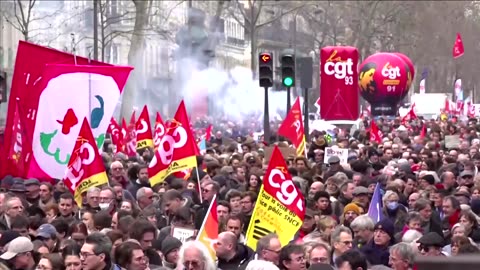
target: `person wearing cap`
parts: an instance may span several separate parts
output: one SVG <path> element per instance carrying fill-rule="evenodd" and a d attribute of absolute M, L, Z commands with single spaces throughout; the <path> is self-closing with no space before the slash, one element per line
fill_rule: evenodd
<path fill-rule="evenodd" d="M 314 210 L 307 208 L 305 214 L 304 220 L 301 227 L 300 228 L 297 233 L 295 239 L 296 237 L 297 242 L 302 242 L 299 240 L 301 240 L 308 235 L 314 233 L 316 230 L 315 214 L 316 214 Z"/>
<path fill-rule="evenodd" d="M 178 252 L 181 246 L 182 246 L 182 242 L 176 238 L 175 238 L 171 236 L 168 236 L 162 241 L 161 246 L 161 251 L 163 255 L 162 264 L 163 266 L 168 268 L 171 269 L 176 269 L 176 264 L 178 260 Z"/>
<path fill-rule="evenodd" d="M 6 261 L 14 267 L 14 269 L 34 270 L 36 265 L 33 252 L 34 248 L 33 243 L 28 238 L 24 237 L 17 237 L 11 241 L 7 246 L 6 252 L 1 255 L 0 258 L 1 259 Z"/>
<path fill-rule="evenodd" d="M 366 256 L 368 261 L 373 265 L 381 264 L 387 266 L 389 265 L 389 248 L 394 242 L 394 225 L 390 219 L 386 218 L 376 223 L 374 228 L 374 232 L 373 239 L 369 241 L 366 245 L 362 246 L 361 250 Z"/>
<path fill-rule="evenodd" d="M 470 193 L 468 190 L 460 189 L 456 191 L 454 195 L 455 197 L 459 202 L 461 204 L 469 205 L 470 203 Z"/>
<path fill-rule="evenodd" d="M 326 179 L 334 175 L 339 172 L 342 172 L 346 174 L 349 179 L 351 179 L 353 175 L 353 174 L 351 171 L 347 170 L 344 169 L 340 163 L 340 158 L 337 156 L 330 156 L 328 160 L 329 167 L 327 172 L 325 173 L 324 178 Z"/>
<path fill-rule="evenodd" d="M 354 203 L 350 203 L 346 205 L 343 210 L 343 214 L 341 220 L 343 225 L 349 227 L 352 221 L 360 215 L 363 214 L 363 209 L 356 204 Z"/>
<path fill-rule="evenodd" d="M 23 200 L 25 200 L 26 187 L 25 186 L 24 180 L 23 180 L 19 178 L 14 178 L 14 181 L 8 191 L 12 193 L 16 196 Z"/>
<path fill-rule="evenodd" d="M 365 209 L 368 207 L 370 199 L 369 194 L 369 189 L 363 186 L 356 186 L 354 189 L 352 194 L 353 196 L 352 202 L 356 203 L 356 204 L 361 206 L 364 210 Z"/>
<path fill-rule="evenodd" d="M 461 172 L 457 181 L 458 185 L 461 186 L 465 186 L 469 188 L 472 188 L 474 185 L 474 172 L 470 170 L 465 170 Z"/>
<path fill-rule="evenodd" d="M 420 253 L 424 256 L 444 256 L 442 252 L 442 248 L 444 245 L 444 241 L 443 237 L 439 235 L 435 232 L 428 232 L 428 233 L 422 236 L 417 242 L 419 245 L 419 249 Z"/>
<path fill-rule="evenodd" d="M 45 243 L 45 244 L 48 248 L 50 252 L 54 251 L 57 243 L 57 231 L 55 227 L 53 225 L 49 224 L 43 224 L 38 228 L 37 233 L 37 239 L 38 239 Z"/>
<path fill-rule="evenodd" d="M 40 197 L 39 191 L 40 189 L 40 184 L 39 180 L 35 179 L 28 179 L 23 182 L 25 182 L 26 194 L 25 192 L 26 198 L 30 205 L 38 205 L 38 204 Z"/>

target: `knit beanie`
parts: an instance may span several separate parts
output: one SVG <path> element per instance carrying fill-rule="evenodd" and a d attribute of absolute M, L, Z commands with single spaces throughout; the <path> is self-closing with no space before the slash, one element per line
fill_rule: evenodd
<path fill-rule="evenodd" d="M 166 256 L 172 251 L 175 249 L 179 248 L 182 246 L 182 242 L 179 240 L 171 236 L 167 236 L 162 242 L 161 247 L 161 251 L 164 256 Z"/>
<path fill-rule="evenodd" d="M 352 211 L 358 215 L 362 214 L 361 213 L 361 210 L 359 206 L 357 204 L 353 203 L 351 203 L 347 204 L 344 208 L 343 214 L 344 216 L 347 212 Z"/>

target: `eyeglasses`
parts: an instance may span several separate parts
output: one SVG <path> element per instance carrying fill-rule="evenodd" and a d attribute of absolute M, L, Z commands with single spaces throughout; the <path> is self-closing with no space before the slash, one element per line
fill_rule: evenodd
<path fill-rule="evenodd" d="M 201 264 L 201 262 L 199 261 L 186 261 L 183 263 L 184 267 L 188 268 L 190 267 L 195 268 L 199 268 Z"/>
<path fill-rule="evenodd" d="M 96 256 L 96 254 L 92 253 L 88 253 L 82 252 L 78 255 L 80 255 L 80 258 L 85 258 L 85 259 L 91 256 Z"/>
<path fill-rule="evenodd" d="M 205 189 L 201 189 L 202 193 L 206 193 L 211 191 L 212 190 Z"/>
<path fill-rule="evenodd" d="M 123 170 L 123 167 L 120 167 L 116 168 L 112 168 L 112 170 L 116 171 Z"/>

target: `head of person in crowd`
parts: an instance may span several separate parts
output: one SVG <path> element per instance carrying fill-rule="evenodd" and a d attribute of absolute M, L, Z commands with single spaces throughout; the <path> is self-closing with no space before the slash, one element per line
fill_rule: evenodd
<path fill-rule="evenodd" d="M 311 249 L 308 254 L 308 261 L 309 265 L 318 264 L 329 264 L 331 263 L 330 258 L 331 251 L 328 245 L 323 243 L 314 243 Z"/>
<path fill-rule="evenodd" d="M 216 265 L 211 256 L 208 250 L 204 245 L 204 244 L 198 241 L 187 241 L 181 246 L 179 253 L 179 258 L 176 266 L 183 266 L 185 270 L 217 270 Z"/>
<path fill-rule="evenodd" d="M 353 246 L 353 242 L 352 231 L 347 227 L 341 226 L 337 226 L 333 231 L 331 235 L 331 244 L 333 251 L 334 258 L 335 257 L 337 257 L 341 255 L 352 248 Z"/>
<path fill-rule="evenodd" d="M 111 267 L 112 263 L 110 255 L 110 252 L 112 248 L 112 244 L 109 238 L 105 234 L 97 232 L 95 232 L 88 235 L 84 243 L 81 248 L 80 255 L 80 259 L 82 263 L 82 269 L 86 270 L 109 269 L 106 267 Z"/>
<path fill-rule="evenodd" d="M 335 264 L 339 270 L 366 270 L 368 269 L 368 265 L 367 260 L 363 254 L 359 251 L 354 249 L 355 250 L 349 250 L 345 252 L 341 255 L 335 259 Z"/>
<path fill-rule="evenodd" d="M 163 259 L 162 264 L 167 267 L 174 269 L 177 267 L 177 263 L 179 255 L 179 251 L 182 245 L 181 241 L 171 236 L 167 236 L 161 243 L 161 250 L 163 257 Z"/>
<path fill-rule="evenodd" d="M 390 249 L 389 264 L 393 270 L 407 270 L 412 268 L 415 258 L 415 251 L 414 251 L 412 246 L 406 243 L 400 243 L 393 245 Z"/>
<path fill-rule="evenodd" d="M 442 256 L 442 249 L 444 245 L 444 240 L 442 236 L 435 232 L 429 232 L 424 235 L 417 241 L 419 244 L 419 250 L 422 255 L 427 256 Z"/>
<path fill-rule="evenodd" d="M 20 236 L 10 241 L 5 252 L 0 256 L 0 259 L 7 261 L 16 269 L 33 269 L 35 265 L 34 252 L 34 246 L 30 239 L 22 236 Z"/>
<path fill-rule="evenodd" d="M 256 249 L 256 253 L 258 257 L 258 259 L 267 261 L 271 262 L 276 265 L 279 265 L 279 255 L 282 247 L 280 241 L 277 234 L 266 234 L 268 235 L 264 236 L 258 240 Z"/>
<path fill-rule="evenodd" d="M 372 239 L 373 239 L 374 233 L 374 227 L 375 225 L 372 219 L 367 215 L 362 215 L 355 218 L 350 225 L 351 230 L 352 230 L 354 236 L 355 244 L 359 247 L 366 244 L 367 243 Z"/>
<path fill-rule="evenodd" d="M 155 226 L 151 224 L 152 223 L 147 220 L 143 219 L 137 219 L 130 227 L 129 236 L 130 238 L 138 241 L 144 250 L 145 250 L 151 247 L 153 242 L 156 238 L 157 230 Z"/>
<path fill-rule="evenodd" d="M 279 257 L 279 263 L 280 269 L 291 270 L 301 270 L 306 269 L 306 263 L 304 251 L 301 245 L 292 244 L 288 244 L 282 248 Z"/>
<path fill-rule="evenodd" d="M 37 269 L 41 270 L 58 269 L 64 269 L 64 263 L 63 259 L 60 254 L 56 253 L 52 253 L 54 254 L 43 254 L 41 258 L 37 265 Z"/>
<path fill-rule="evenodd" d="M 81 246 L 80 246 L 76 244 L 72 244 L 65 247 L 62 251 L 63 265 L 64 263 L 65 269 L 66 270 L 81 270 L 82 268 L 82 263 L 80 259 L 80 252 Z"/>
<path fill-rule="evenodd" d="M 137 243 L 128 241 L 119 245 L 115 250 L 114 259 L 116 263 L 121 267 L 125 269 L 134 270 L 143 270 L 147 269 L 147 262 L 142 247 Z"/>
<path fill-rule="evenodd" d="M 330 243 L 332 233 L 335 229 L 337 225 L 337 221 L 331 216 L 325 215 L 321 215 L 318 222 L 317 223 L 317 227 L 320 233 L 320 236 L 322 240 L 328 243 Z"/>

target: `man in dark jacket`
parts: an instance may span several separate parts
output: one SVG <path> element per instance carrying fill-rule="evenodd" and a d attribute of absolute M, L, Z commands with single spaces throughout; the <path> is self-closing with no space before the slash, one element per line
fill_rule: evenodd
<path fill-rule="evenodd" d="M 389 248 L 394 242 L 394 225 L 390 219 L 387 218 L 380 221 L 375 225 L 374 230 L 374 238 L 361 248 L 362 253 L 364 253 L 367 259 L 371 265 L 382 265 L 389 266 Z"/>
<path fill-rule="evenodd" d="M 219 234 L 217 243 L 215 246 L 216 255 L 218 259 L 218 268 L 224 270 L 239 270 L 245 269 L 248 264 L 254 257 L 254 251 L 250 248 L 242 244 L 237 242 L 237 238 L 234 233 L 230 232 L 224 232 Z"/>

